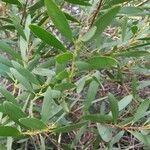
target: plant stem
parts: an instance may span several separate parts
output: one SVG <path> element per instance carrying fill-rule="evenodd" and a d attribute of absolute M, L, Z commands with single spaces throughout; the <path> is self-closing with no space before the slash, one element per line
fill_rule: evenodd
<path fill-rule="evenodd" d="M 103 0 L 100 0 L 97 8 L 92 18 L 92 20 L 90 26 L 90 28 L 93 24 L 102 6 Z"/>

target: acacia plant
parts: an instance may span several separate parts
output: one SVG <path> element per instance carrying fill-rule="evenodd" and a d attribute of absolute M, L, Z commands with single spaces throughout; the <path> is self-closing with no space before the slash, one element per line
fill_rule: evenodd
<path fill-rule="evenodd" d="M 148 96 L 144 97 L 139 95 L 138 90 L 150 86 L 149 73 L 150 73 L 149 62 L 150 55 L 149 48 L 150 42 L 150 30 L 149 25 L 150 5 L 148 1 L 130 0 L 2 0 L 0 7 L 0 50 L 1 54 L 0 59 L 0 97 L 0 137 L 1 149 L 5 149 L 9 150 L 14 149 L 80 149 L 125 149 L 131 146 L 134 148 L 134 144 L 130 146 L 130 141 L 134 139 L 136 149 L 136 144 L 141 148 L 150 149 L 150 138 L 149 109 L 150 101 Z M 112 83 L 117 84 L 118 87 L 122 87 L 124 92 L 118 96 L 117 92 L 117 88 L 111 88 Z M 110 91 L 105 91 L 105 83 L 110 87 Z M 142 75 L 143 80 L 138 81 L 140 75 Z M 128 142 L 124 142 L 126 137 L 128 137 Z M 127 83 L 128 80 L 130 84 L 128 88 Z"/>

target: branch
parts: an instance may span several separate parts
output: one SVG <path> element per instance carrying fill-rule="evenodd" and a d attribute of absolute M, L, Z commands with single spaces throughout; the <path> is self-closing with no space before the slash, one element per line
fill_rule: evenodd
<path fill-rule="evenodd" d="M 91 22 L 90 27 L 92 26 L 100 10 L 102 6 L 103 0 L 100 0 L 97 8 L 95 13 L 94 14 Z"/>

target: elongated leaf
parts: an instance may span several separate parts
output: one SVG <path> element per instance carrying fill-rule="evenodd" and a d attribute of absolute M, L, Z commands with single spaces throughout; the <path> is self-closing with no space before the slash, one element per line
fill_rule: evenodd
<path fill-rule="evenodd" d="M 23 37 L 24 40 L 26 40 L 26 36 L 24 32 L 23 28 L 20 24 L 19 19 L 15 16 L 13 16 L 12 19 L 12 21 L 19 35 Z"/>
<path fill-rule="evenodd" d="M 78 92 L 76 93 L 81 93 L 81 92 L 83 89 L 86 82 L 86 78 L 84 77 L 82 78 L 75 83 L 77 87 L 76 91 Z"/>
<path fill-rule="evenodd" d="M 118 102 L 119 110 L 120 111 L 124 109 L 126 107 L 132 102 L 133 96 L 131 95 L 129 95 L 123 98 L 123 99 Z"/>
<path fill-rule="evenodd" d="M 76 65 L 79 71 L 89 71 L 91 68 L 90 64 L 84 61 L 76 61 Z"/>
<path fill-rule="evenodd" d="M 35 76 L 28 70 L 18 63 L 14 61 L 12 61 L 12 63 L 15 69 L 23 76 L 30 82 L 35 84 L 39 84 L 39 83 Z"/>
<path fill-rule="evenodd" d="M 91 68 L 96 69 L 102 69 L 114 67 L 117 65 L 117 62 L 114 58 L 102 56 L 95 56 L 93 57 L 88 59 L 88 61 L 87 61 L 91 67 Z"/>
<path fill-rule="evenodd" d="M 69 40 L 72 40 L 72 33 L 68 23 L 64 14 L 63 13 L 54 2 L 53 0 L 45 0 L 45 5 L 47 8 L 48 15 L 49 15 L 54 24 L 62 34 L 63 35 Z"/>
<path fill-rule="evenodd" d="M 109 93 L 108 98 L 109 96 L 109 101 L 112 114 L 114 123 L 117 123 L 117 121 L 119 114 L 119 110 L 118 103 L 116 99 L 113 94 Z"/>
<path fill-rule="evenodd" d="M 76 129 L 80 128 L 86 124 L 86 122 L 80 122 L 82 123 L 77 123 L 72 125 L 68 125 L 63 127 L 60 127 L 52 129 L 52 132 L 59 133 L 66 133 Z"/>
<path fill-rule="evenodd" d="M 66 50 L 62 43 L 50 33 L 38 26 L 34 25 L 30 25 L 30 28 L 33 33 L 44 42 L 50 45 L 51 46 L 52 46 L 59 49 L 59 50 L 66 51 Z"/>
<path fill-rule="evenodd" d="M 81 40 L 84 42 L 88 41 L 95 35 L 97 28 L 96 26 L 93 26 L 90 30 L 81 37 Z"/>
<path fill-rule="evenodd" d="M 65 1 L 73 4 L 77 4 L 85 6 L 91 6 L 91 5 L 88 0 L 65 0 Z"/>
<path fill-rule="evenodd" d="M 55 74 L 55 72 L 54 71 L 47 68 L 35 68 L 33 71 L 33 73 L 38 75 L 43 76 L 53 77 Z"/>
<path fill-rule="evenodd" d="M 139 120 L 139 119 L 143 117 L 144 113 L 146 112 L 150 105 L 150 100 L 144 100 L 137 109 L 137 110 L 134 116 L 133 122 L 135 122 Z"/>
<path fill-rule="evenodd" d="M 126 17 L 124 18 L 123 19 L 123 20 L 121 24 L 121 26 L 122 32 L 121 30 L 122 34 L 122 41 L 124 41 L 127 33 L 126 30 L 127 32 L 128 22 L 128 18 Z"/>
<path fill-rule="evenodd" d="M 62 91 L 69 90 L 77 87 L 76 86 L 76 85 L 72 83 L 66 82 L 68 83 L 64 83 L 56 84 L 55 89 Z"/>
<path fill-rule="evenodd" d="M 73 22 L 79 23 L 79 21 L 77 19 L 65 12 L 63 12 L 67 20 L 69 20 Z"/>
<path fill-rule="evenodd" d="M 0 64 L 0 75 L 6 78 L 7 76 L 8 78 L 8 74 L 6 74 L 10 72 L 10 68 L 7 66 L 1 63 Z"/>
<path fill-rule="evenodd" d="M 131 134 L 136 138 L 143 143 L 144 143 L 144 144 L 148 150 L 149 148 L 150 150 L 150 142 L 149 138 L 150 140 L 150 135 L 145 135 L 137 131 L 130 131 Z"/>
<path fill-rule="evenodd" d="M 18 53 L 6 43 L 2 41 L 0 41 L 0 50 L 3 52 L 5 52 L 10 55 L 15 59 L 21 59 L 21 56 L 18 54 L 20 53 Z"/>
<path fill-rule="evenodd" d="M 139 86 L 137 87 L 138 91 L 140 89 L 146 88 L 144 87 L 150 86 L 150 80 L 146 80 L 142 81 L 139 81 Z"/>
<path fill-rule="evenodd" d="M 104 125 L 102 125 L 99 123 L 97 123 L 97 126 L 99 134 L 104 141 L 107 142 L 111 141 L 112 139 L 113 133 L 112 132 L 112 128 L 108 126 Z"/>
<path fill-rule="evenodd" d="M 120 10 L 119 14 L 123 14 L 132 15 L 138 15 L 139 13 L 139 15 L 144 11 L 142 10 L 141 9 L 136 7 L 128 6 L 129 7 L 124 7 Z"/>
<path fill-rule="evenodd" d="M 10 136 L 15 137 L 21 135 L 21 134 L 16 128 L 8 126 L 0 126 L 0 136 L 6 136 L 6 137 Z"/>
<path fill-rule="evenodd" d="M 5 115 L 5 110 L 3 104 L 0 104 L 0 112 L 4 113 Z"/>
<path fill-rule="evenodd" d="M 73 54 L 71 52 L 67 52 L 62 54 L 57 55 L 56 60 L 57 62 L 61 64 L 66 62 L 72 59 L 73 59 Z"/>
<path fill-rule="evenodd" d="M 32 92 L 33 90 L 32 86 L 25 77 L 20 74 L 16 69 L 12 68 L 10 68 L 10 70 L 13 75 L 24 87 L 28 90 Z"/>
<path fill-rule="evenodd" d="M 40 7 L 44 6 L 44 0 L 39 0 L 30 7 L 29 8 L 29 12 L 30 10 L 31 14 L 35 12 L 36 10 L 42 8 Z"/>
<path fill-rule="evenodd" d="M 103 9 L 104 8 L 112 7 L 114 5 L 121 4 L 121 3 L 133 1 L 134 0 L 108 0 L 104 5 Z"/>
<path fill-rule="evenodd" d="M 99 17 L 96 21 L 94 25 L 95 26 L 97 27 L 96 34 L 95 32 L 94 38 L 100 35 L 105 29 L 109 24 L 110 26 L 111 21 L 112 22 L 119 11 L 120 10 L 120 6 L 114 6 L 108 10 L 105 14 Z"/>
<path fill-rule="evenodd" d="M 16 105 L 13 104 L 13 103 L 5 101 L 3 104 L 6 114 L 10 117 L 9 118 L 18 124 L 20 124 L 19 119 L 22 118 L 28 117 L 27 116 L 21 109 L 21 108 Z"/>
<path fill-rule="evenodd" d="M 50 87 L 49 87 L 45 93 L 43 102 L 41 114 L 42 120 L 44 122 L 46 122 L 61 110 L 61 106 L 58 106 L 53 99 L 53 92 Z"/>
<path fill-rule="evenodd" d="M 48 68 L 55 65 L 55 60 L 52 56 L 52 58 L 50 58 L 46 61 L 38 66 L 40 68 Z"/>
<path fill-rule="evenodd" d="M 16 5 L 21 6 L 21 5 L 20 1 L 16 0 L 2 0 L 2 1 L 7 3 Z"/>
<path fill-rule="evenodd" d="M 113 137 L 110 142 L 111 147 L 112 146 L 116 143 L 119 142 L 119 141 L 123 136 L 125 132 L 126 131 L 121 131 Z"/>
<path fill-rule="evenodd" d="M 84 121 L 85 120 L 89 120 L 89 121 L 102 123 L 107 122 L 112 122 L 112 120 L 113 120 L 111 116 L 107 115 L 95 114 L 91 114 L 93 115 L 87 115 L 83 116 Z"/>
<path fill-rule="evenodd" d="M 41 130 L 47 128 L 47 127 L 41 120 L 34 118 L 23 118 L 19 119 L 19 121 L 20 123 L 28 128 L 36 130 Z"/>
<path fill-rule="evenodd" d="M 56 79 L 58 80 L 62 80 L 66 78 L 69 78 L 69 73 L 65 70 L 57 74 Z"/>
<path fill-rule="evenodd" d="M 88 111 L 89 108 L 92 102 L 95 98 L 99 85 L 100 84 L 96 81 L 94 80 L 90 83 L 87 96 L 85 102 L 84 106 L 84 110 L 85 112 Z"/>
<path fill-rule="evenodd" d="M 128 52 L 123 52 L 119 54 L 115 54 L 118 56 L 127 57 L 140 57 L 149 55 L 150 57 L 150 52 L 146 51 L 126 51 Z"/>
<path fill-rule="evenodd" d="M 28 70 L 31 71 L 38 65 L 40 59 L 40 55 L 36 55 L 29 63 L 27 67 Z"/>
<path fill-rule="evenodd" d="M 11 61 L 10 61 L 4 57 L 2 56 L 0 56 L 0 63 L 1 63 L 10 67 L 12 67 L 12 65 Z"/>
<path fill-rule="evenodd" d="M 15 98 L 11 93 L 1 86 L 0 87 L 0 92 L 6 99 L 7 100 L 13 102 L 11 103 L 16 103 L 16 99 Z"/>

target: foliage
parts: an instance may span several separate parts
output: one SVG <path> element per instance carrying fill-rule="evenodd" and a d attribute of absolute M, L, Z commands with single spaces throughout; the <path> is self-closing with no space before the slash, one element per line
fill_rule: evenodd
<path fill-rule="evenodd" d="M 1 36 L 0 43 L 0 75 L 1 79 L 0 92 L 1 97 L 0 108 L 0 130 L 1 142 L 0 149 L 19 149 L 17 148 L 29 149 L 30 143 L 32 143 L 32 149 L 66 149 L 96 149 L 100 148 L 105 149 L 112 149 L 119 148 L 121 144 L 124 149 L 128 148 L 122 142 L 125 135 L 128 136 L 132 135 L 143 144 L 140 144 L 146 149 L 150 149 L 149 135 L 150 137 L 149 110 L 150 101 L 149 97 L 139 97 L 138 90 L 150 86 L 148 77 L 150 72 L 149 68 L 150 50 L 149 52 L 150 38 L 149 17 L 150 13 L 149 9 L 150 5 L 149 1 L 119 0 L 40 0 L 35 1 L 7 0 L 2 0 L 0 7 L 0 32 Z M 107 82 L 108 86 L 110 81 L 124 88 L 126 92 L 118 96 L 116 91 L 106 92 L 104 97 L 99 96 L 100 90 L 106 91 L 103 85 Z M 66 133 L 74 139 L 62 141 Z M 128 80 L 131 84 L 131 88 L 125 87 Z M 143 76 L 144 80 L 138 81 L 139 75 Z M 88 132 L 91 138 L 85 137 Z M 52 144 L 46 144 L 49 139 Z M 77 12 L 71 12 L 75 8 Z M 83 143 L 82 139 L 88 141 Z M 98 110 L 94 107 L 98 106 Z M 72 7 L 69 12 L 69 7 Z"/>

